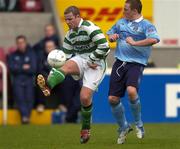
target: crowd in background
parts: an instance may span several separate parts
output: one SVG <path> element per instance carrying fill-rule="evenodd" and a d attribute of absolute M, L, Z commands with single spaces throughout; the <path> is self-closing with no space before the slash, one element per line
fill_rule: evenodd
<path fill-rule="evenodd" d="M 9 107 L 13 108 L 17 108 L 19 111 L 21 116 L 21 120 L 23 124 L 29 124 L 31 112 L 33 108 L 36 108 L 37 112 L 43 112 L 45 108 L 50 108 L 57 109 L 65 114 L 65 122 L 73 123 L 77 123 L 78 113 L 80 109 L 80 105 L 79 94 L 81 86 L 81 81 L 75 81 L 71 76 L 67 76 L 64 82 L 55 88 L 52 95 L 48 97 L 45 97 L 40 90 L 36 85 L 36 77 L 38 74 L 42 74 L 46 76 L 48 75 L 51 68 L 47 62 L 47 57 L 48 53 L 55 49 L 60 49 L 59 37 L 56 33 L 55 27 L 51 24 L 47 24 L 44 29 L 44 37 L 38 41 L 34 45 L 30 45 L 28 40 L 26 36 L 22 34 L 17 36 L 15 40 L 16 46 L 7 50 L 6 55 L 3 48 L 0 48 L 0 60 L 4 62 L 7 66 L 8 70 L 8 78 L 9 86 L 8 84 L 9 90 L 8 92 L 9 96 Z M 0 90 L 2 96 L 2 70 L 1 69 Z"/>

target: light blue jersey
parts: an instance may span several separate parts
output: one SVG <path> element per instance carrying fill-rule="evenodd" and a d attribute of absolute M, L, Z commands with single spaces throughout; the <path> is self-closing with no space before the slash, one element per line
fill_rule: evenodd
<path fill-rule="evenodd" d="M 121 61 L 130 62 L 140 63 L 141 64 L 146 65 L 151 52 L 152 47 L 151 45 L 147 46 L 131 46 L 130 44 L 126 43 L 126 38 L 130 36 L 131 37 L 136 41 L 143 40 L 147 38 L 154 38 L 158 40 L 159 41 L 160 40 L 156 30 L 155 26 L 151 24 L 148 20 L 144 19 L 142 17 L 134 21 L 130 21 L 124 18 L 119 20 L 107 33 L 108 35 L 115 34 L 115 33 L 119 34 L 119 39 L 117 40 L 117 44 L 115 53 L 115 57 Z"/>

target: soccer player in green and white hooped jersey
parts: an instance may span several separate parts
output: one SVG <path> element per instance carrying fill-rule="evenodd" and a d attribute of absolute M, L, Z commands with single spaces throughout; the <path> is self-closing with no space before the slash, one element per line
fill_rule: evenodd
<path fill-rule="evenodd" d="M 81 107 L 82 117 L 82 126 L 80 140 L 81 143 L 85 143 L 89 140 L 90 136 L 90 127 L 92 107 L 92 99 L 93 93 L 97 88 L 104 76 L 105 75 L 106 65 L 105 59 L 110 49 L 107 41 L 105 37 L 100 28 L 92 23 L 93 22 L 83 20 L 80 15 L 79 9 L 74 6 L 70 6 L 64 11 L 65 20 L 69 28 L 69 30 L 64 38 L 63 49 L 69 59 L 62 67 L 57 69 L 53 68 L 50 73 L 47 80 L 40 74 L 37 78 L 37 83 L 41 89 L 45 96 L 50 95 L 51 90 L 58 84 L 62 82 L 67 74 L 71 74 L 75 79 L 82 79 L 83 83 L 80 93 L 80 97 L 82 108 Z M 72 55 L 76 55 L 74 56 L 71 58 Z"/>

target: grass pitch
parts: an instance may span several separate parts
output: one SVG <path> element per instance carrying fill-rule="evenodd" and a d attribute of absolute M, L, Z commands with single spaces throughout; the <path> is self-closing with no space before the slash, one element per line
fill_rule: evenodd
<path fill-rule="evenodd" d="M 144 139 L 142 140 L 137 139 L 135 134 L 135 130 L 128 135 L 126 142 L 122 145 L 116 145 L 117 135 L 116 131 L 118 127 L 114 124 L 93 124 L 91 131 L 91 137 L 90 141 L 86 144 L 80 144 L 79 137 L 80 125 L 67 124 L 63 125 L 59 125 L 39 126 L 35 125 L 17 126 L 0 126 L 0 149 L 180 149 L 180 124 L 145 124 L 145 128 L 146 134 Z"/>

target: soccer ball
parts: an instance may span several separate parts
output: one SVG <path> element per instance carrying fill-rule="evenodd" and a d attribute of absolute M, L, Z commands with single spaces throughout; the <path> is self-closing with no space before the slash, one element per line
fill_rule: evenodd
<path fill-rule="evenodd" d="M 64 65 L 64 64 L 66 60 L 66 55 L 62 50 L 56 49 L 52 51 L 48 54 L 47 60 L 49 65 L 54 68 L 58 68 Z"/>

